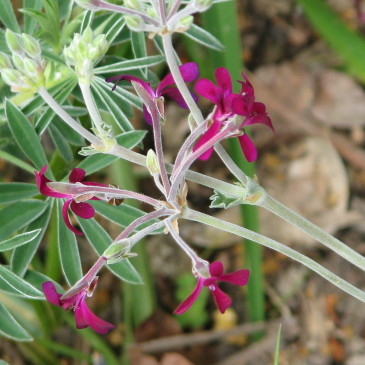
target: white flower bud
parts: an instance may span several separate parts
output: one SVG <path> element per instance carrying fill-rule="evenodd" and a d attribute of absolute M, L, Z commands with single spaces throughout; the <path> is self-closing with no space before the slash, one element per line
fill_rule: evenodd
<path fill-rule="evenodd" d="M 1 74 L 3 81 L 7 84 L 11 86 L 16 84 L 20 84 L 20 80 L 22 76 L 22 74 L 17 70 L 10 68 L 4 68 L 1 72 Z"/>

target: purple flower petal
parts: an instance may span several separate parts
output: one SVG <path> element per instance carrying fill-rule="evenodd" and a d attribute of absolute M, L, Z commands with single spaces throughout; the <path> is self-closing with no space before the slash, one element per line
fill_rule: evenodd
<path fill-rule="evenodd" d="M 83 169 L 79 168 L 73 168 L 69 176 L 69 182 L 72 183 L 81 182 L 85 177 L 86 173 Z"/>
<path fill-rule="evenodd" d="M 207 79 L 201 79 L 196 82 L 194 89 L 198 94 L 214 103 L 214 104 L 219 105 L 221 101 L 219 89 L 217 87 L 213 82 Z"/>
<path fill-rule="evenodd" d="M 228 70 L 223 67 L 220 67 L 215 70 L 215 78 L 219 87 L 221 90 L 223 95 L 226 96 L 230 95 L 232 92 L 232 82 L 230 74 Z"/>
<path fill-rule="evenodd" d="M 175 101 L 181 108 L 188 109 L 188 107 L 179 90 L 175 87 L 170 87 L 168 88 L 167 88 L 163 91 L 163 95 L 166 95 Z"/>
<path fill-rule="evenodd" d="M 40 193 L 46 196 L 58 198 L 68 198 L 72 195 L 57 192 L 53 190 L 47 186 L 47 182 L 52 182 L 44 175 L 49 165 L 45 165 L 40 171 L 41 172 L 34 171 L 36 178 L 36 182 Z"/>
<path fill-rule="evenodd" d="M 68 209 L 70 205 L 73 201 L 72 199 L 67 199 L 69 200 L 66 200 L 62 208 L 62 215 L 65 223 L 68 228 L 74 233 L 78 235 L 83 235 L 83 233 L 79 230 L 77 229 L 73 226 L 72 225 L 69 219 L 68 210 Z"/>
<path fill-rule="evenodd" d="M 59 306 L 61 306 L 60 298 L 62 295 L 58 293 L 57 292 L 56 288 L 53 282 L 50 281 L 42 283 L 42 287 L 43 291 L 48 302 L 49 302 L 54 305 Z"/>
<path fill-rule="evenodd" d="M 85 219 L 89 219 L 92 218 L 95 214 L 95 210 L 91 204 L 83 202 L 78 203 L 74 201 L 72 201 L 70 207 L 73 212 L 78 216 Z"/>
<path fill-rule="evenodd" d="M 84 327 L 78 327 L 78 325 L 84 326 L 86 323 L 86 327 L 89 326 L 95 331 L 101 334 L 105 334 L 115 327 L 114 325 L 110 323 L 105 321 L 94 314 L 88 307 L 86 303 L 85 297 L 84 299 L 80 301 L 80 306 L 75 312 L 75 316 L 76 324 L 77 328 L 86 328 Z M 81 312 L 79 313 L 77 315 L 77 312 Z M 77 318 L 78 315 L 78 319 Z"/>
<path fill-rule="evenodd" d="M 249 81 L 247 77 L 244 73 L 241 73 L 242 77 L 245 81 L 246 82 L 239 81 L 239 82 L 241 85 L 241 89 L 240 93 L 242 94 L 249 95 L 254 97 L 254 89 L 252 85 Z"/>
<path fill-rule="evenodd" d="M 243 269 L 231 273 L 223 274 L 218 277 L 218 281 L 227 282 L 231 284 L 236 285 L 242 286 L 246 285 L 249 279 L 250 271 L 245 269 Z"/>
<path fill-rule="evenodd" d="M 209 287 L 209 288 L 211 292 L 212 293 L 216 304 L 219 310 L 222 314 L 226 311 L 227 308 L 231 306 L 232 302 L 232 301 L 228 295 L 221 290 L 218 286 L 219 285 L 214 284 Z"/>
<path fill-rule="evenodd" d="M 207 142 L 218 133 L 221 126 L 221 123 L 217 121 L 214 121 L 212 125 L 209 128 L 198 141 L 194 147 L 193 150 L 194 152 L 203 145 Z M 204 161 L 209 159 L 214 149 L 213 147 L 200 155 L 199 159 Z"/>
<path fill-rule="evenodd" d="M 239 142 L 243 153 L 245 157 L 248 162 L 252 162 L 256 160 L 257 158 L 257 150 L 255 146 L 251 140 L 246 133 L 238 137 Z"/>
<path fill-rule="evenodd" d="M 189 62 L 179 66 L 179 69 L 181 73 L 182 77 L 185 82 L 191 82 L 195 80 L 196 80 L 199 75 L 199 71 L 198 66 L 197 64 L 193 62 Z M 163 78 L 157 88 L 156 93 L 157 96 L 160 96 L 164 94 L 164 89 L 169 86 L 175 84 L 175 82 L 170 72 L 168 75 Z"/>
<path fill-rule="evenodd" d="M 210 275 L 214 277 L 220 277 L 224 272 L 224 267 L 222 263 L 223 262 L 217 261 L 213 262 L 209 265 L 209 267 Z"/>
<path fill-rule="evenodd" d="M 203 279 L 199 277 L 198 280 L 197 284 L 192 293 L 178 306 L 174 312 L 176 314 L 182 314 L 186 312 L 193 304 L 197 299 L 202 289 L 203 285 L 204 279 Z"/>
<path fill-rule="evenodd" d="M 152 117 L 147 108 L 144 104 L 143 106 L 143 112 L 145 120 L 149 125 L 152 125 L 153 124 L 153 120 Z"/>

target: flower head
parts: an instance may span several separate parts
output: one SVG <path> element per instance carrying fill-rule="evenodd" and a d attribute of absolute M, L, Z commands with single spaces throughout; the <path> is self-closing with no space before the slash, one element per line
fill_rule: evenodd
<path fill-rule="evenodd" d="M 47 301 L 54 305 L 59 306 L 66 310 L 72 309 L 74 311 L 76 326 L 77 329 L 82 329 L 90 326 L 92 329 L 101 334 L 104 334 L 114 328 L 114 325 L 99 318 L 89 309 L 86 303 L 86 297 L 92 295 L 92 292 L 96 285 L 96 280 L 95 278 L 88 287 L 83 287 L 78 291 L 69 296 L 63 295 L 57 292 L 56 288 L 53 282 L 50 281 L 43 283 L 42 287 Z"/>
<path fill-rule="evenodd" d="M 135 82 L 141 86 L 148 94 L 162 113 L 161 108 L 158 104 L 158 99 L 165 95 L 172 99 L 181 107 L 185 109 L 189 109 L 183 98 L 178 88 L 174 85 L 175 83 L 171 73 L 163 78 L 155 90 L 151 87 L 149 82 L 146 82 L 135 76 L 124 74 L 105 79 L 108 82 L 114 82 L 115 84 L 112 90 L 115 90 L 117 83 L 124 80 L 131 82 Z M 197 79 L 199 72 L 197 64 L 193 62 L 183 64 L 179 67 L 182 77 L 185 82 L 191 82 Z M 152 117 L 145 105 L 143 107 L 145 119 L 147 123 L 152 124 Z M 193 96 L 196 100 L 196 97 L 193 93 Z"/>
<path fill-rule="evenodd" d="M 39 190 L 43 195 L 58 198 L 65 198 L 66 200 L 62 209 L 62 216 L 67 227 L 73 232 L 78 235 L 82 235 L 83 233 L 74 227 L 71 223 L 68 214 L 69 207 L 75 215 L 85 219 L 89 219 L 93 217 L 95 213 L 93 206 L 88 203 L 82 202 L 78 202 L 77 199 L 78 195 L 70 193 L 59 192 L 49 187 L 48 183 L 53 182 L 44 175 L 48 167 L 46 164 L 39 172 L 35 171 L 37 185 Z M 84 182 L 83 180 L 86 174 L 84 170 L 79 168 L 74 168 L 69 175 L 69 183 L 80 183 L 84 185 L 95 186 L 106 186 L 102 184 L 93 182 Z M 97 200 L 99 199 L 95 197 L 91 196 L 86 199 Z"/>
<path fill-rule="evenodd" d="M 224 313 L 227 308 L 232 304 L 230 297 L 221 290 L 216 282 L 227 282 L 236 285 L 243 286 L 247 284 L 249 277 L 249 270 L 243 269 L 230 273 L 224 274 L 224 269 L 223 264 L 219 261 L 215 261 L 209 265 L 209 276 L 205 278 L 205 273 L 198 272 L 198 279 L 196 287 L 193 291 L 178 307 L 175 311 L 176 314 L 182 314 L 190 308 L 197 299 L 203 287 L 207 287 L 213 295 L 216 304 L 220 312 Z"/>
<path fill-rule="evenodd" d="M 217 85 L 206 79 L 202 79 L 198 80 L 195 86 L 195 91 L 200 95 L 214 103 L 216 106 L 212 115 L 212 122 L 210 126 L 203 136 L 198 141 L 194 147 L 194 151 L 203 145 L 218 133 L 227 120 L 236 115 L 245 117 L 242 123 L 239 127 L 239 133 L 238 137 L 242 151 L 247 161 L 252 162 L 256 160 L 257 156 L 257 150 L 250 138 L 245 132 L 244 127 L 254 124 L 265 124 L 273 130 L 271 121 L 267 114 L 265 105 L 255 101 L 254 89 L 244 74 L 241 75 L 245 81 L 239 81 L 241 84 L 241 90 L 239 94 L 232 93 L 232 80 L 228 70 L 222 67 L 216 69 L 215 74 Z M 210 148 L 201 155 L 198 159 L 205 160 L 209 159 L 214 149 Z"/>

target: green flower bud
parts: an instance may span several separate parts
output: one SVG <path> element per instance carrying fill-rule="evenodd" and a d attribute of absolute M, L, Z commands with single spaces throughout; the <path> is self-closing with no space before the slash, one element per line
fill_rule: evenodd
<path fill-rule="evenodd" d="M 134 15 L 125 15 L 124 18 L 127 25 L 130 30 L 138 32 L 143 31 L 144 26 L 145 24 L 143 20 L 140 16 Z"/>
<path fill-rule="evenodd" d="M 142 9 L 140 2 L 141 1 L 135 0 L 124 0 L 124 1 L 123 5 L 128 8 L 136 10 L 141 11 Z"/>
<path fill-rule="evenodd" d="M 154 175 L 160 173 L 160 169 L 156 154 L 155 153 L 152 149 L 149 149 L 147 153 L 146 160 L 146 165 L 151 175 Z"/>
<path fill-rule="evenodd" d="M 25 73 L 30 77 L 37 77 L 38 73 L 39 73 L 40 69 L 39 65 L 33 60 L 28 58 L 25 58 L 23 62 L 24 68 Z"/>
<path fill-rule="evenodd" d="M 4 68 L 1 72 L 1 74 L 3 81 L 7 84 L 11 86 L 13 85 L 20 84 L 20 80 L 22 76 L 22 74 L 17 70 L 10 68 Z"/>
<path fill-rule="evenodd" d="M 157 14 L 154 8 L 152 7 L 147 7 L 146 10 L 147 15 L 148 15 L 153 18 L 157 18 Z"/>
<path fill-rule="evenodd" d="M 35 59 L 39 59 L 41 54 L 41 49 L 38 41 L 34 38 L 27 34 L 23 33 L 22 34 L 22 39 L 24 46 L 25 51 L 29 57 Z"/>
<path fill-rule="evenodd" d="M 210 8 L 213 3 L 213 1 L 211 0 L 194 0 L 193 5 L 193 6 L 198 12 L 202 12 L 205 11 Z"/>
<path fill-rule="evenodd" d="M 0 52 L 0 70 L 4 69 L 5 68 L 12 68 L 13 66 L 10 57 L 6 54 L 2 52 Z"/>
<path fill-rule="evenodd" d="M 193 22 L 194 18 L 190 15 L 183 18 L 178 22 L 176 24 L 173 31 L 182 33 L 186 31 L 187 31 Z"/>
<path fill-rule="evenodd" d="M 133 253 L 130 252 L 131 247 L 130 242 L 128 239 L 123 239 L 121 240 L 116 242 L 106 249 L 103 255 L 107 260 L 107 263 L 110 264 L 116 263 L 126 258 L 137 256 L 137 254 Z"/>
<path fill-rule="evenodd" d="M 24 70 L 24 56 L 22 56 L 17 53 L 13 53 L 12 56 L 12 60 L 13 64 L 19 71 L 23 72 Z"/>
<path fill-rule="evenodd" d="M 91 43 L 94 37 L 94 35 L 92 30 L 89 25 L 84 31 L 82 34 L 81 39 L 82 42 L 87 43 Z"/>
<path fill-rule="evenodd" d="M 22 54 L 24 53 L 24 49 L 22 39 L 19 35 L 13 32 L 9 29 L 6 29 L 5 36 L 8 48 L 13 52 L 16 52 Z"/>

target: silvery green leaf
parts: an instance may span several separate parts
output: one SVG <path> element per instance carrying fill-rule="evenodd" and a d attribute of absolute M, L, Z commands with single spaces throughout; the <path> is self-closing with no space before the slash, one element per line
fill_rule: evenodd
<path fill-rule="evenodd" d="M 135 59 L 147 57 L 147 52 L 146 45 L 145 36 L 144 32 L 131 32 L 131 39 L 132 49 Z M 147 77 L 147 68 L 142 68 L 141 72 L 142 71 L 144 75 L 144 77 Z"/>
<path fill-rule="evenodd" d="M 91 26 L 93 20 L 94 14 L 94 12 L 90 10 L 88 10 L 84 12 L 84 16 L 82 21 L 81 24 L 79 33 L 82 34 L 88 26 L 92 27 Z"/>
<path fill-rule="evenodd" d="M 213 35 L 202 28 L 194 24 L 192 24 L 187 32 L 183 33 L 185 35 L 199 43 L 207 47 L 218 51 L 222 51 L 224 48 L 223 44 L 215 37 Z"/>
<path fill-rule="evenodd" d="M 111 44 L 112 44 L 115 39 L 122 30 L 124 29 L 125 25 L 125 21 L 123 17 L 119 14 L 115 14 L 116 16 L 116 20 L 112 22 L 112 25 L 107 29 L 109 30 L 105 33 L 106 35 L 106 39 L 110 45 Z"/>
<path fill-rule="evenodd" d="M 5 203 L 15 201 L 22 199 L 29 198 L 39 194 L 39 190 L 35 184 L 25 183 L 0 183 L 0 203 Z"/>
<path fill-rule="evenodd" d="M 4 266 L 0 264 L 0 276 L 3 281 L 22 296 L 32 299 L 44 299 L 43 293 L 22 278 L 18 276 Z"/>
<path fill-rule="evenodd" d="M 10 100 L 6 100 L 6 114 L 9 124 L 10 128 L 19 147 L 22 151 L 33 163 L 36 168 L 40 170 L 43 166 L 47 164 L 47 159 L 43 148 L 40 142 L 39 138 L 30 122 L 20 110 L 17 106 L 15 106 Z"/>
<path fill-rule="evenodd" d="M 125 102 L 141 110 L 142 108 L 142 103 L 139 97 L 119 86 L 116 86 L 115 90 L 112 92 L 116 95 L 121 99 L 121 102 Z M 99 77 L 95 77 L 94 79 L 107 93 L 111 93 L 112 88 L 110 84 L 106 83 L 103 79 Z"/>
<path fill-rule="evenodd" d="M 9 0 L 2 0 L 1 4 L 0 19 L 3 24 L 4 24 L 6 28 L 8 28 L 17 33 L 20 33 L 21 31 L 15 16 L 12 4 L 13 3 Z"/>
<path fill-rule="evenodd" d="M 0 252 L 12 249 L 30 242 L 34 240 L 39 234 L 41 230 L 42 229 L 37 229 L 32 231 L 23 233 L 4 241 L 0 242 Z"/>
<path fill-rule="evenodd" d="M 58 232 L 57 236 L 59 257 L 60 257 L 61 267 L 65 277 L 67 283 L 71 286 L 77 282 L 82 276 L 82 270 L 78 246 L 75 236 L 67 227 L 64 223 L 62 215 L 62 208 L 63 202 L 59 199 L 57 202 L 57 212 L 58 210 L 57 219 Z"/>
<path fill-rule="evenodd" d="M 95 68 L 95 74 L 102 74 L 113 73 L 124 72 L 132 70 L 139 69 L 143 67 L 148 67 L 156 65 L 164 61 L 165 57 L 161 55 L 157 55 L 155 56 L 149 56 L 135 59 L 131 60 L 126 60 L 112 64 Z"/>
<path fill-rule="evenodd" d="M 1 317 L 0 326 L 0 335 L 7 338 L 17 341 L 32 341 L 33 339 L 25 329 L 18 323 L 5 306 L 0 303 L 0 319 Z M 0 359 L 0 365 L 9 364 L 4 361 Z"/>
<path fill-rule="evenodd" d="M 27 200 L 25 201 L 19 201 L 10 204 L 4 207 L 0 211 L 0 240 L 7 239 L 10 235 L 19 230 L 26 225 L 33 221 L 42 214 L 47 207 L 47 203 L 39 200 Z"/>
<path fill-rule="evenodd" d="M 225 209 L 229 208 L 233 206 L 242 204 L 242 199 L 240 198 L 227 196 L 222 193 L 218 191 L 214 190 L 214 195 L 209 198 L 213 202 L 210 204 L 210 208 L 225 208 Z"/>
<path fill-rule="evenodd" d="M 134 129 L 133 125 L 132 125 L 127 117 L 123 112 L 120 106 L 113 100 L 117 97 L 110 91 L 108 92 L 101 87 L 97 82 L 93 82 L 92 85 L 93 94 L 95 95 L 95 101 L 99 108 L 103 108 L 102 104 L 106 110 L 110 112 L 110 113 L 114 118 L 115 122 L 119 125 L 122 131 L 130 131 Z"/>

